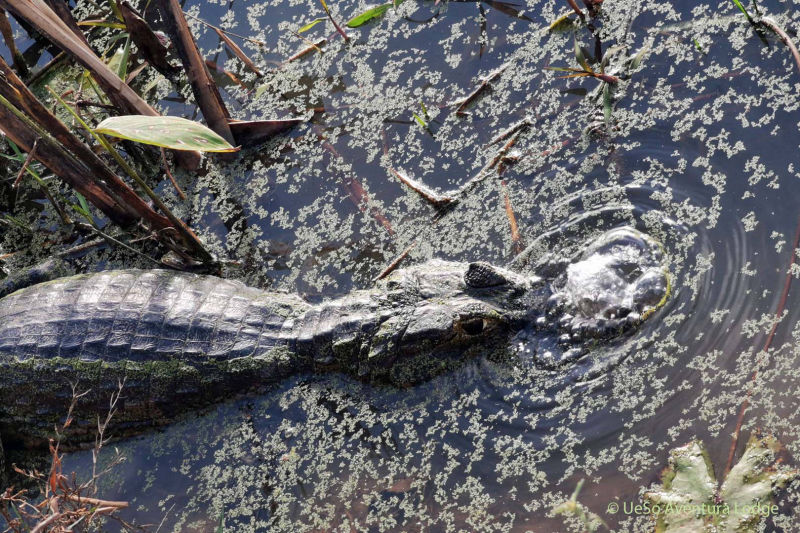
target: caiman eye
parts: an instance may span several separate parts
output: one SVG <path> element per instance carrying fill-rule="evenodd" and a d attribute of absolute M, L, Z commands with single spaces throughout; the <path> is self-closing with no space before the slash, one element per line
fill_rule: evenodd
<path fill-rule="evenodd" d="M 464 332 L 468 335 L 478 335 L 483 331 L 484 327 L 484 320 L 481 318 L 473 318 L 461 322 L 461 327 Z"/>

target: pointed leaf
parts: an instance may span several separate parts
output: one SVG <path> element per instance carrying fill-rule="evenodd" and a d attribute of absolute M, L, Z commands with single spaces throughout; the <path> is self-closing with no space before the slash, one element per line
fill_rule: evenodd
<path fill-rule="evenodd" d="M 744 7 L 740 1 L 741 0 L 733 0 L 734 4 L 738 7 L 745 16 L 750 23 L 754 23 L 753 19 L 751 17 Z"/>
<path fill-rule="evenodd" d="M 670 451 L 669 465 L 662 475 L 663 487 L 658 490 L 647 492 L 644 496 L 653 503 L 663 507 L 671 504 L 677 512 L 661 513 L 657 516 L 656 532 L 684 533 L 699 532 L 704 530 L 704 523 L 702 517 L 698 517 L 690 510 L 692 506 L 700 506 L 711 501 L 715 493 L 716 483 L 708 455 L 701 443 L 695 441 Z M 681 506 L 686 506 L 688 510 L 683 510 Z"/>
<path fill-rule="evenodd" d="M 571 12 L 567 12 L 556 19 L 548 26 L 548 31 L 552 32 L 556 32 L 565 31 L 573 27 L 573 22 L 570 17 L 574 14 Z"/>
<path fill-rule="evenodd" d="M 577 62 L 581 66 L 582 66 L 585 71 L 589 72 L 593 72 L 585 56 L 581 47 L 578 42 L 576 37 L 574 40 L 574 50 Z"/>
<path fill-rule="evenodd" d="M 731 512 L 725 519 L 720 530 L 728 532 L 741 531 L 754 531 L 762 518 L 756 506 L 763 506 L 771 504 L 774 491 L 783 487 L 799 475 L 797 470 L 784 469 L 780 470 L 776 468 L 776 453 L 781 446 L 773 436 L 760 437 L 752 435 L 742 456 L 731 469 L 720 489 L 720 498 L 732 509 L 738 509 L 738 513 Z"/>
<path fill-rule="evenodd" d="M 557 71 L 572 72 L 582 73 L 583 74 L 588 75 L 588 73 L 587 73 L 582 70 L 568 67 L 544 67 L 545 70 Z"/>
<path fill-rule="evenodd" d="M 110 117 L 99 124 L 95 132 L 146 144 L 154 145 L 177 150 L 215 152 L 233 152 L 239 150 L 229 144 L 224 139 L 202 124 L 178 117 L 157 117 L 137 115 Z"/>
<path fill-rule="evenodd" d="M 317 24 L 326 20 L 325 18 L 318 18 L 297 30 L 297 33 L 301 33 L 305 32 L 309 30 Z"/>
<path fill-rule="evenodd" d="M 641 64 L 644 57 L 651 48 L 648 46 L 643 46 L 630 61 L 630 70 L 634 70 L 638 68 Z"/>
<path fill-rule="evenodd" d="M 373 7 L 354 17 L 349 20 L 346 25 L 351 28 L 356 28 L 375 18 L 382 16 L 393 5 L 392 2 Z"/>
<path fill-rule="evenodd" d="M 612 101 L 611 97 L 610 84 L 605 83 L 603 89 L 604 118 L 606 125 L 609 125 L 610 123 L 612 112 Z"/>

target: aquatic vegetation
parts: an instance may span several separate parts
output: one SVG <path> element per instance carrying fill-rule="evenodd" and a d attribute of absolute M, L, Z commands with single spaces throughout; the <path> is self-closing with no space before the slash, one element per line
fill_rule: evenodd
<path fill-rule="evenodd" d="M 288 33 L 310 22 L 309 4 L 277 0 L 249 3 L 189 0 L 183 5 L 202 55 L 241 80 L 220 89 L 233 117 L 243 120 L 269 118 L 284 108 L 310 117 L 315 129 L 276 138 L 228 165 L 209 157 L 204 175 L 175 172 L 189 199 L 181 202 L 164 179 L 157 191 L 173 211 L 188 221 L 214 254 L 242 264 L 228 273 L 256 285 L 305 292 L 312 300 L 365 286 L 397 258 L 406 266 L 434 257 L 511 262 L 519 240 L 533 247 L 532 256 L 573 253 L 575 240 L 627 222 L 658 236 L 676 273 L 673 298 L 648 329 L 557 373 L 522 365 L 506 371 L 487 359 L 427 386 L 402 391 L 376 390 L 342 378 L 300 379 L 257 398 L 239 401 L 141 440 L 118 443 L 130 459 L 101 489 L 113 499 L 136 499 L 131 513 L 157 524 L 173 504 L 165 529 L 215 529 L 223 515 L 226 529 L 287 531 L 324 530 L 571 530 L 548 512 L 572 493 L 579 472 L 588 479 L 578 499 L 619 532 L 652 533 L 653 517 L 603 514 L 611 494 L 633 502 L 656 479 L 670 448 L 698 438 L 723 462 L 743 396 L 753 390 L 742 428 L 744 439 L 755 426 L 770 427 L 796 458 L 800 455 L 797 402 L 797 294 L 790 290 L 784 312 L 774 314 L 788 260 L 797 222 L 796 206 L 786 200 L 797 194 L 797 73 L 786 48 L 768 31 L 765 47 L 734 4 L 707 1 L 605 2 L 590 31 L 573 13 L 569 32 L 545 32 L 568 5 L 562 0 L 532 0 L 519 7 L 532 21 L 509 17 L 486 4 L 408 2 L 350 33 L 350 44 L 318 23 L 310 38 L 317 50 Z M 9 272 L 44 256 L 62 223 L 33 181 L 14 194 L 0 179 L 0 253 Z M 613 86 L 586 76 L 566 80 L 542 70 L 547 65 L 581 68 L 573 52 L 574 32 L 595 58 L 591 39 L 599 35 L 604 58 L 615 45 L 625 47 L 607 67 L 649 45 L 641 70 Z M 502 176 L 493 170 L 441 215 L 425 197 L 390 173 L 397 168 L 434 192 L 456 190 L 487 166 L 510 137 L 490 142 L 523 121 Z M 146 69 L 136 80 L 163 113 L 191 116 L 196 106 L 187 85 L 176 86 Z M 800 519 L 796 481 L 776 497 L 782 513 L 770 516 L 763 528 L 792 531 Z M 267 44 L 236 40 L 265 75 L 260 79 L 232 55 L 216 33 L 193 16 Z M 120 248 L 99 246 L 84 257 L 86 268 L 150 265 Z M 508 61 L 512 65 L 461 115 L 448 103 L 473 91 L 480 78 Z M 614 128 L 608 139 L 580 134 L 592 118 L 605 125 L 604 87 L 610 90 Z M 800 13 L 787 3 L 758 2 L 792 36 Z M 412 119 L 421 99 L 428 107 L 438 132 L 432 138 Z M 337 17 L 359 14 L 370 4 L 338 4 Z M 32 164 L 56 195 L 64 191 L 38 163 Z M 97 18 L 90 3 L 81 2 L 75 18 Z M 414 479 L 407 491 L 388 491 L 395 479 Z M 23 163 L 7 160 L 5 171 L 13 180 Z M 516 236 L 512 236 L 505 198 L 516 216 Z M 774 343 L 765 351 L 761 339 L 776 327 Z M 101 35 L 101 52 L 114 28 Z"/>
<path fill-rule="evenodd" d="M 197 122 L 178 117 L 150 117 L 139 115 L 108 117 L 93 129 L 96 133 L 176 150 L 181 150 L 213 152 L 234 152 L 238 150 L 210 129 Z"/>
<path fill-rule="evenodd" d="M 394 1 L 372 7 L 353 17 L 347 22 L 347 27 L 356 28 L 361 26 L 372 20 L 381 16 L 392 7 L 396 7 L 403 1 L 401 0 L 395 3 Z"/>
<path fill-rule="evenodd" d="M 593 533 L 603 527 L 608 530 L 607 524 L 596 514 L 590 511 L 578 501 L 578 496 L 584 483 L 583 478 L 577 485 L 569 499 L 553 507 L 552 512 L 556 516 L 561 515 L 575 518 L 583 527 L 586 533 Z"/>
<path fill-rule="evenodd" d="M 644 495 L 652 504 L 650 509 L 656 519 L 656 533 L 699 532 L 756 532 L 762 520 L 778 513 L 778 506 L 773 504 L 774 494 L 799 475 L 800 471 L 781 465 L 775 456 L 782 447 L 773 436 L 752 435 L 741 458 L 727 473 L 718 487 L 712 464 L 702 443 L 695 441 L 670 451 L 669 465 L 662 475 L 662 487 L 648 492 Z"/>

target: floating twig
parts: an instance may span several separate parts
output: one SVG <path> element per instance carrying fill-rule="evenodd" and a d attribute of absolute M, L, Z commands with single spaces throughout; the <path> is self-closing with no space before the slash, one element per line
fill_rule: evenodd
<path fill-rule="evenodd" d="M 329 9 L 325 0 L 319 0 L 326 14 L 333 24 L 338 33 L 342 36 L 346 43 L 350 41 L 349 37 L 343 28 L 340 27 L 333 17 Z"/>
<path fill-rule="evenodd" d="M 457 115 L 463 115 L 466 108 L 488 87 L 491 82 L 500 77 L 500 76 L 508 67 L 510 63 L 506 63 L 491 72 L 483 79 L 478 87 L 465 97 L 452 103 L 452 105 L 458 105 L 456 112 Z"/>
<path fill-rule="evenodd" d="M 185 201 L 186 197 L 184 193 L 176 181 L 170 169 L 169 164 L 166 158 L 166 152 L 163 146 L 160 150 L 162 158 L 163 165 L 165 172 L 178 194 L 181 199 Z"/>
<path fill-rule="evenodd" d="M 214 28 L 214 30 L 230 49 L 243 63 L 259 77 L 263 76 L 262 72 L 257 67 L 253 61 L 246 55 L 244 51 L 219 28 Z"/>
<path fill-rule="evenodd" d="M 528 117 L 526 117 L 521 120 L 513 124 L 505 130 L 499 134 L 488 143 L 488 147 L 504 140 L 510 136 L 515 134 L 520 131 L 532 125 L 532 120 Z"/>
<path fill-rule="evenodd" d="M 266 46 L 265 42 L 235 33 L 228 30 L 225 30 L 208 22 L 193 15 L 189 13 L 184 11 L 183 14 L 188 17 L 216 31 L 220 32 L 237 37 L 260 46 Z"/>
<path fill-rule="evenodd" d="M 13 188 L 17 188 L 22 179 L 23 176 L 27 170 L 29 165 L 32 161 L 35 155 L 38 144 L 40 137 L 37 137 L 34 141 L 32 146 L 26 157 L 25 161 L 20 169 L 12 186 Z"/>
<path fill-rule="evenodd" d="M 315 50 L 323 54 L 321 47 L 327 43 L 327 38 L 322 38 L 314 42 L 310 42 L 310 45 L 284 60 L 283 64 L 289 63 L 301 58 Z M 306 41 L 308 39 L 302 38 Z"/>
<path fill-rule="evenodd" d="M 404 173 L 393 168 L 389 170 L 403 183 L 421 196 L 427 201 L 438 208 L 452 203 L 455 199 L 451 195 L 438 193 L 426 185 L 410 177 Z"/>
<path fill-rule="evenodd" d="M 581 19 L 581 20 L 585 20 L 585 16 L 583 12 L 579 7 L 575 1 L 576 0 L 566 0 L 569 5 L 573 10 Z"/>
<path fill-rule="evenodd" d="M 524 248 L 520 235 L 517 222 L 510 199 L 505 181 L 501 181 L 501 186 L 503 191 L 505 210 L 509 223 L 512 241 L 512 248 L 515 256 L 521 254 Z"/>
<path fill-rule="evenodd" d="M 409 254 L 412 250 L 418 243 L 418 239 L 412 242 L 407 248 L 403 250 L 399 256 L 395 259 L 379 274 L 371 281 L 375 282 L 378 281 L 386 277 L 396 269 L 399 265 Z"/>

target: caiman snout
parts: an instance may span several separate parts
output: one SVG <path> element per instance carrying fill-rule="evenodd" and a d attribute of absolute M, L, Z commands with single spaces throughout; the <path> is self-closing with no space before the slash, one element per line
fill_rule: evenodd
<path fill-rule="evenodd" d="M 609 231 L 591 243 L 566 269 L 561 288 L 556 290 L 552 300 L 565 312 L 560 319 L 561 328 L 578 337 L 591 336 L 596 337 L 616 333 L 641 322 L 665 302 L 670 288 L 668 273 L 663 263 L 663 252 L 660 244 L 648 236 L 630 227 L 624 227 Z"/>

